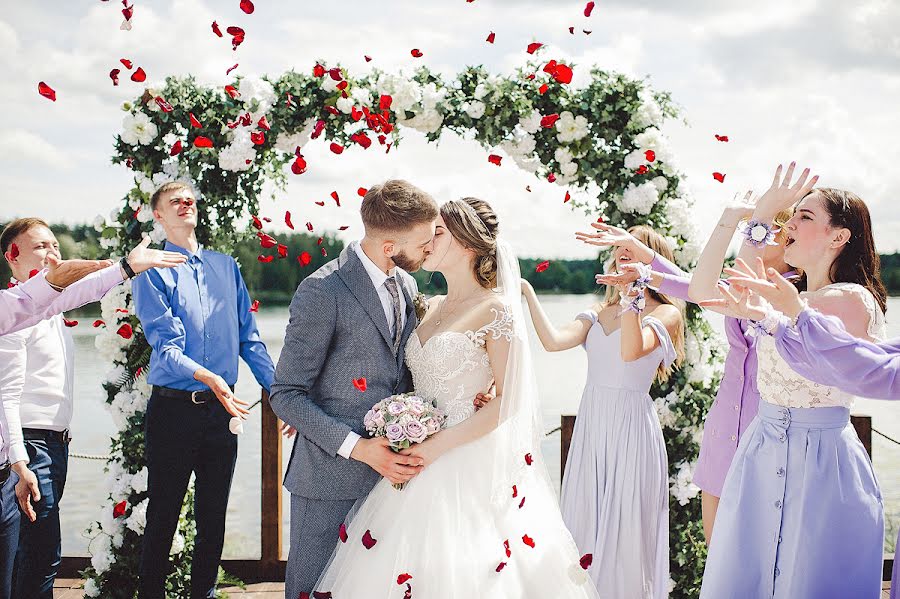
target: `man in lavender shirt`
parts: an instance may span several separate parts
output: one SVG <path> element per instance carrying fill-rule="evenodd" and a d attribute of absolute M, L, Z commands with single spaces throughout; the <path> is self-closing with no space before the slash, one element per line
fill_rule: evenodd
<path fill-rule="evenodd" d="M 48 254 L 45 269 L 37 273 L 28 280 L 10 289 L 0 290 L 0 335 L 11 333 L 33 325 L 54 315 L 98 300 L 117 284 L 152 267 L 168 267 L 183 262 L 181 254 L 147 249 L 150 242 L 147 238 L 116 265 L 107 260 L 62 260 L 55 254 Z M 0 408 L 0 599 L 8 599 L 11 594 L 11 582 L 19 530 L 20 515 L 15 496 L 15 486 L 19 477 L 12 476 L 8 456 L 9 435 L 4 411 Z M 18 248 L 2 248 L 7 260 L 13 261 L 18 258 Z M 4 398 L 0 388 L 0 402 Z"/>

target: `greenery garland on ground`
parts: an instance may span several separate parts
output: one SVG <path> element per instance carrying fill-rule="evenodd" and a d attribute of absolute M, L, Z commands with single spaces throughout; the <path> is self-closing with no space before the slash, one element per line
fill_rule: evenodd
<path fill-rule="evenodd" d="M 357 77 L 319 62 L 309 72 L 289 72 L 278 78 L 244 78 L 222 89 L 198 85 L 192 78 L 168 79 L 161 89 L 147 89 L 140 99 L 124 105 L 123 131 L 117 137 L 113 161 L 132 170 L 136 182 L 112 216 L 94 222 L 105 248 L 122 252 L 148 233 L 157 242 L 164 238 L 147 205 L 151 193 L 165 181 L 188 179 L 200 194 L 198 237 L 203 245 L 229 253 L 237 240 L 257 234 L 261 247 L 259 261 L 297 260 L 296 268 L 310 270 L 329 257 L 324 246 L 320 256 L 293 256 L 264 230 L 266 223 L 255 216 L 264 182 L 271 181 L 280 187 L 318 166 L 307 162 L 302 151 L 308 143 L 329 143 L 333 153 L 390 151 L 404 128 L 417 129 L 434 142 L 448 129 L 487 148 L 490 161 L 504 166 L 510 161 L 541 178 L 560 184 L 560 200 L 621 227 L 647 223 L 667 236 L 682 267 L 691 267 L 699 249 L 689 198 L 667 142 L 659 129 L 664 119 L 677 116 L 667 94 L 654 93 L 645 82 L 592 68 L 586 87 L 571 86 L 572 66 L 550 61 L 532 62 L 506 78 L 490 75 L 481 67 L 468 68 L 450 81 L 422 67 L 411 76 L 374 72 Z M 146 471 L 143 449 L 143 416 L 149 394 L 146 372 L 150 351 L 133 312 L 127 284 L 101 302 L 105 327 L 96 345 L 113 366 L 103 385 L 119 435 L 113 440 L 108 501 L 90 530 L 92 566 L 85 571 L 87 597 L 133 597 L 147 504 Z M 671 550 L 673 598 L 697 595 L 705 556 L 697 490 L 690 482 L 700 439 L 701 424 L 718 382 L 722 351 L 698 310 L 688 309 L 687 361 L 669 382 L 652 389 L 666 437 L 671 477 Z M 189 582 L 189 561 L 195 532 L 187 500 L 172 549 L 175 570 L 168 580 L 169 595 L 182 595 Z"/>

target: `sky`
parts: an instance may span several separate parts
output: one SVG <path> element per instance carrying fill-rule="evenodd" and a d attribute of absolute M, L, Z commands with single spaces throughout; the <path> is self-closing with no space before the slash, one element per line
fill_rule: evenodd
<path fill-rule="evenodd" d="M 481 64 L 496 75 L 509 74 L 528 57 L 523 49 L 534 40 L 548 45 L 544 57 L 576 64 L 574 86 L 584 82 L 592 66 L 647 79 L 655 89 L 669 91 L 684 117 L 663 127 L 696 200 L 694 216 L 703 235 L 711 231 L 723 205 L 741 190 L 765 191 L 777 164 L 794 160 L 820 174 L 820 186 L 846 188 L 860 195 L 872 210 L 877 248 L 884 253 L 900 250 L 900 172 L 896 139 L 900 132 L 900 3 L 888 1 L 809 0 L 744 2 L 697 0 L 599 0 L 590 18 L 583 17 L 584 2 L 548 0 L 421 0 L 314 2 L 256 0 L 253 15 L 241 13 L 238 0 L 134 0 L 133 30 L 121 31 L 121 4 L 115 0 L 73 0 L 62 3 L 16 2 L 0 11 L 0 73 L 5 117 L 0 125 L 0 221 L 19 216 L 40 216 L 52 222 L 85 223 L 116 208 L 133 183 L 126 167 L 109 163 L 115 135 L 122 129 L 121 103 L 136 96 L 140 89 L 123 75 L 120 87 L 113 87 L 107 74 L 125 56 L 144 68 L 152 85 L 171 75 L 195 75 L 201 83 L 223 86 L 237 74 L 252 76 L 310 69 L 317 59 L 347 67 L 352 76 L 376 67 L 389 72 L 409 71 L 422 64 L 451 78 L 466 66 Z M 277 221 L 289 209 L 295 222 L 314 221 L 320 230 L 350 225 L 342 237 L 346 242 L 362 234 L 357 210 L 312 204 L 337 190 L 342 198 L 355 197 L 355 189 L 392 177 L 407 178 L 442 201 L 470 195 L 490 201 L 500 216 L 501 231 L 520 255 L 552 259 L 590 257 L 596 253 L 573 238 L 592 219 L 562 204 L 563 189 L 517 169 L 510 160 L 497 169 L 477 143 L 447 133 L 438 144 L 429 144 L 416 131 L 406 131 L 402 143 L 388 155 L 356 149 L 335 157 L 320 140 L 303 148 L 307 160 L 318 167 L 292 180 L 285 192 L 268 189 L 260 211 Z M 237 51 L 210 31 L 210 22 L 242 25 L 248 35 Z M 47 81 L 59 94 L 55 104 L 37 95 L 37 81 Z M 724 184 L 712 180 L 712 171 L 727 173 Z M 421 48 L 424 58 L 412 59 L 410 49 Z M 236 62 L 241 66 L 228 78 L 224 71 Z M 717 143 L 714 134 L 729 135 L 729 143 Z M 497 33 L 494 45 L 484 41 L 490 31 Z"/>

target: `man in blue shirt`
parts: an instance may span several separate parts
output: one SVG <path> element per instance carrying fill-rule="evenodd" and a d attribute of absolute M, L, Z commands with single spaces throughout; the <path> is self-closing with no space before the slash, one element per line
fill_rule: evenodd
<path fill-rule="evenodd" d="M 197 533 L 191 574 L 192 598 L 213 598 L 224 539 L 226 510 L 237 454 L 237 437 L 229 431 L 231 417 L 246 418 L 248 405 L 232 393 L 238 374 L 238 357 L 243 358 L 262 387 L 269 392 L 274 376 L 274 366 L 258 333 L 248 292 L 234 258 L 199 247 L 195 234 L 198 215 L 194 192 L 186 183 L 176 182 L 163 185 L 150 199 L 154 217 L 163 227 L 168 238 L 164 249 L 185 254 L 187 262 L 171 269 L 153 269 L 133 283 L 132 291 L 137 315 L 152 351 L 147 381 L 154 386 L 145 415 L 145 451 L 147 460 L 149 501 L 140 569 L 139 598 L 144 599 L 164 599 L 169 552 L 192 471 L 195 475 L 195 514 Z"/>

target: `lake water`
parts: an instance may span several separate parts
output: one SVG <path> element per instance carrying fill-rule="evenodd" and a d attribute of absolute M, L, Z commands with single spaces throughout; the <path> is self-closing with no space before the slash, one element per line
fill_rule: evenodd
<path fill-rule="evenodd" d="M 81 324 L 73 329 L 76 349 L 76 405 L 73 423 L 71 451 L 86 454 L 106 454 L 109 448 L 109 440 L 115 429 L 104 402 L 104 393 L 100 384 L 110 366 L 100 359 L 94 347 L 95 330 L 90 325 L 92 318 L 80 317 Z M 260 553 L 260 419 L 258 407 L 244 427 L 245 433 L 240 437 L 238 462 L 228 510 L 225 558 L 258 558 Z M 82 534 L 106 501 L 103 461 L 72 458 L 70 462 L 67 487 L 62 505 L 63 549 L 65 555 L 87 555 L 89 540 Z M 532 334 L 532 344 L 544 414 L 545 431 L 559 426 L 560 414 L 576 414 L 586 371 L 585 353 L 579 349 L 552 354 L 543 351 Z M 873 460 L 883 493 L 888 518 L 900 523 L 900 447 L 875 434 L 873 440 Z M 854 413 L 872 415 L 875 428 L 896 439 L 900 439 L 900 408 L 897 403 L 860 400 L 855 404 Z M 263 307 L 257 316 L 261 335 L 275 361 L 282 348 L 284 331 L 288 318 L 287 307 Z M 585 295 L 542 296 L 542 301 L 551 319 L 559 325 L 592 304 L 595 296 Z M 542 450 L 554 480 L 559 483 L 560 436 L 556 433 L 546 438 Z M 241 362 L 240 379 L 237 386 L 237 396 L 254 401 L 259 398 L 259 389 L 248 368 Z M 900 318 L 892 315 L 900 314 L 900 298 L 890 298 L 889 303 L 889 337 L 900 337 Z M 287 552 L 289 501 L 288 494 L 284 492 L 284 556 Z M 710 319 L 721 332 L 722 319 L 712 314 Z M 290 455 L 290 441 L 283 452 L 285 463 Z"/>

